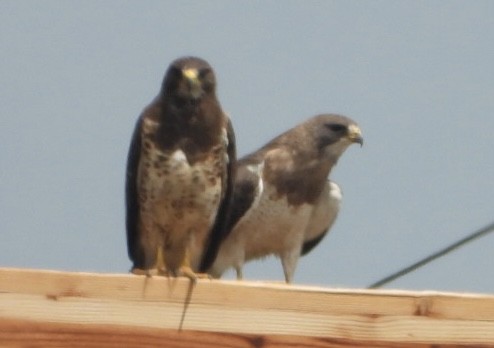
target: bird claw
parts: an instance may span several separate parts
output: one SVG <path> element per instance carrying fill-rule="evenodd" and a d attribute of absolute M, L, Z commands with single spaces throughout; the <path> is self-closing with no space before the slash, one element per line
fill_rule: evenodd
<path fill-rule="evenodd" d="M 197 273 L 193 271 L 190 267 L 186 266 L 182 266 L 178 271 L 178 275 L 187 277 L 188 278 L 194 283 L 196 283 L 198 279 L 211 279 L 210 275 L 206 273 Z"/>
<path fill-rule="evenodd" d="M 129 271 L 133 274 L 138 275 L 143 275 L 147 277 L 151 277 L 159 274 L 159 271 L 155 269 L 147 269 L 133 268 Z"/>

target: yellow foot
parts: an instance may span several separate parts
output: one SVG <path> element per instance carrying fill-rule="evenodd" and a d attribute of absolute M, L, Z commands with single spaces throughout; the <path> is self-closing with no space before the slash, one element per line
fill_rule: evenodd
<path fill-rule="evenodd" d="M 164 267 L 161 267 L 156 269 L 157 275 L 164 276 L 170 276 L 170 272 Z"/>
<path fill-rule="evenodd" d="M 137 275 L 144 275 L 148 277 L 150 277 L 154 275 L 158 275 L 159 274 L 159 270 L 155 269 L 148 269 L 132 268 L 130 272 Z"/>
<path fill-rule="evenodd" d="M 181 266 L 178 271 L 178 275 L 188 277 L 191 281 L 196 282 L 198 278 L 199 279 L 211 279 L 211 275 L 204 273 L 196 273 L 188 266 Z"/>

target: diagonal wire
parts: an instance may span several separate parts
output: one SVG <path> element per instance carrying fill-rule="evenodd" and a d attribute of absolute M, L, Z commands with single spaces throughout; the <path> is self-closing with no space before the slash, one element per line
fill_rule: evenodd
<path fill-rule="evenodd" d="M 472 233 L 466 237 L 436 252 L 415 263 L 376 282 L 375 282 L 368 287 L 369 289 L 373 289 L 381 287 L 386 284 L 391 282 L 417 269 L 438 258 L 443 256 L 464 245 L 475 240 L 476 239 L 486 235 L 489 233 L 494 231 L 494 221 L 492 223 Z"/>

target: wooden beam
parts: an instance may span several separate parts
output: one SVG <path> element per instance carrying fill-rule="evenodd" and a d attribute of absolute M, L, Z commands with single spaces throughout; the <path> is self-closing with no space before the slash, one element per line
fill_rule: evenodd
<path fill-rule="evenodd" d="M 100 274 L 0 268 L 0 346 L 54 347 L 69 343 L 74 347 L 126 346 L 137 347 L 165 344 L 169 347 L 280 347 L 292 346 L 325 347 L 479 347 L 494 346 L 494 295 L 401 291 L 336 289 L 255 282 L 220 281 L 201 280 L 193 287 L 188 279 L 155 277 L 151 278 L 126 274 Z"/>

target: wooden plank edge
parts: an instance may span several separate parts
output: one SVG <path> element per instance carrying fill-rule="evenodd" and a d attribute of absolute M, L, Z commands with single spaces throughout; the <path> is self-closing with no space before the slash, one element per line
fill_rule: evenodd
<path fill-rule="evenodd" d="M 84 347 L 124 347 L 135 348 L 165 346 L 169 348 L 214 348 L 218 347 L 245 348 L 261 347 L 266 348 L 303 347 L 318 348 L 342 348 L 355 347 L 382 348 L 386 347 L 397 348 L 433 348 L 492 347 L 488 345 L 429 344 L 358 341 L 346 339 L 339 339 L 284 335 L 255 335 L 197 331 L 191 330 L 180 331 L 176 330 L 121 326 L 40 322 L 25 320 L 9 320 L 0 318 L 0 347 L 16 347 L 45 348 L 67 346 L 75 348 Z"/>

